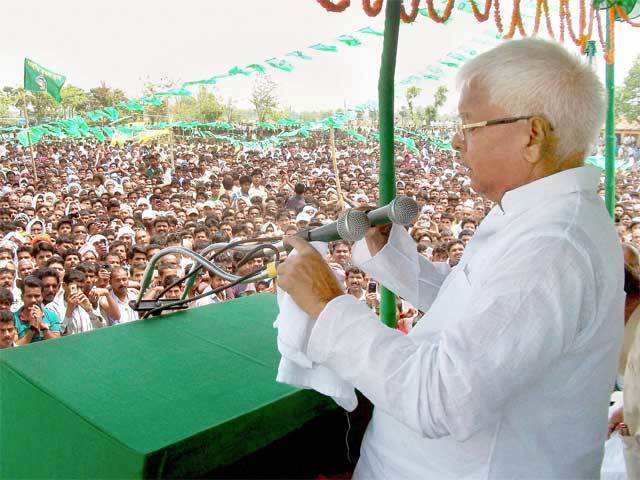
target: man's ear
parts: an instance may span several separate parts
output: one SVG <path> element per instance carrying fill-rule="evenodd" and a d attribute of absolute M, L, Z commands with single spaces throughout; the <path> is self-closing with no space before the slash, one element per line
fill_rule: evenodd
<path fill-rule="evenodd" d="M 529 120 L 529 142 L 524 148 L 524 157 L 526 161 L 532 164 L 538 163 L 542 159 L 545 154 L 547 149 L 546 147 L 550 141 L 550 126 L 547 120 L 540 117 L 534 117 Z"/>

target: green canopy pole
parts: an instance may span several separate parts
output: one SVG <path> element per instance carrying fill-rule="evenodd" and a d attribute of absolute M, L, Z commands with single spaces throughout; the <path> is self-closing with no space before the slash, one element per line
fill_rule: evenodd
<path fill-rule="evenodd" d="M 605 131 L 605 204 L 611 216 L 614 217 L 614 209 L 616 201 L 615 194 L 615 169 L 616 149 L 615 126 L 615 99 L 614 72 L 614 48 L 612 40 L 614 32 L 615 17 L 612 13 L 613 9 L 607 10 L 607 20 L 606 24 L 607 38 L 606 75 L 607 109 Z"/>
<path fill-rule="evenodd" d="M 383 48 L 378 87 L 379 115 L 380 153 L 379 182 L 379 206 L 387 205 L 396 195 L 394 163 L 394 83 L 400 16 L 401 0 L 387 0 L 386 4 Z M 380 318 L 388 327 L 396 328 L 396 302 L 394 294 L 390 291 L 383 287 L 381 293 Z"/>

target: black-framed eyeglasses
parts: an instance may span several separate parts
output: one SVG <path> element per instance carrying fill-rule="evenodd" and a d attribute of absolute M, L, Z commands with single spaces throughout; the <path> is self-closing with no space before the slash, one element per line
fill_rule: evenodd
<path fill-rule="evenodd" d="M 521 120 L 528 120 L 534 117 L 536 115 L 529 115 L 525 116 L 511 117 L 497 119 L 465 124 L 460 121 L 456 122 L 455 127 L 456 133 L 466 144 L 467 138 L 467 131 L 472 131 L 476 129 L 485 127 L 489 126 L 498 125 L 508 124 L 517 122 Z"/>

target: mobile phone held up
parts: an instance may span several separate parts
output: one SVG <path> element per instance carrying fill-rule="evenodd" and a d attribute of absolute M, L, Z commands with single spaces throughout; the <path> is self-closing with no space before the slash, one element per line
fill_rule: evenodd
<path fill-rule="evenodd" d="M 376 293 L 377 289 L 377 285 L 376 282 L 369 282 L 367 290 L 368 293 Z"/>

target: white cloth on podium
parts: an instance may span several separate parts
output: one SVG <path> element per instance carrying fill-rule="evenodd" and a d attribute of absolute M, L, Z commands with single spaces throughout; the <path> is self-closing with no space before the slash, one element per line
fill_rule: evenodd
<path fill-rule="evenodd" d="M 313 320 L 303 311 L 298 306 L 286 292 L 278 288 L 277 297 L 279 308 L 279 313 L 273 326 L 278 329 L 277 342 L 279 352 L 282 356 L 279 366 L 276 381 L 300 388 L 311 388 L 322 394 L 331 396 L 337 404 L 346 410 L 353 411 L 357 405 L 357 400 L 353 386 L 342 379 L 327 367 L 312 362 L 305 353 L 310 333 L 313 327 Z M 312 246 L 325 257 L 328 245 L 320 242 L 311 242 Z M 294 249 L 289 256 L 296 254 Z"/>

